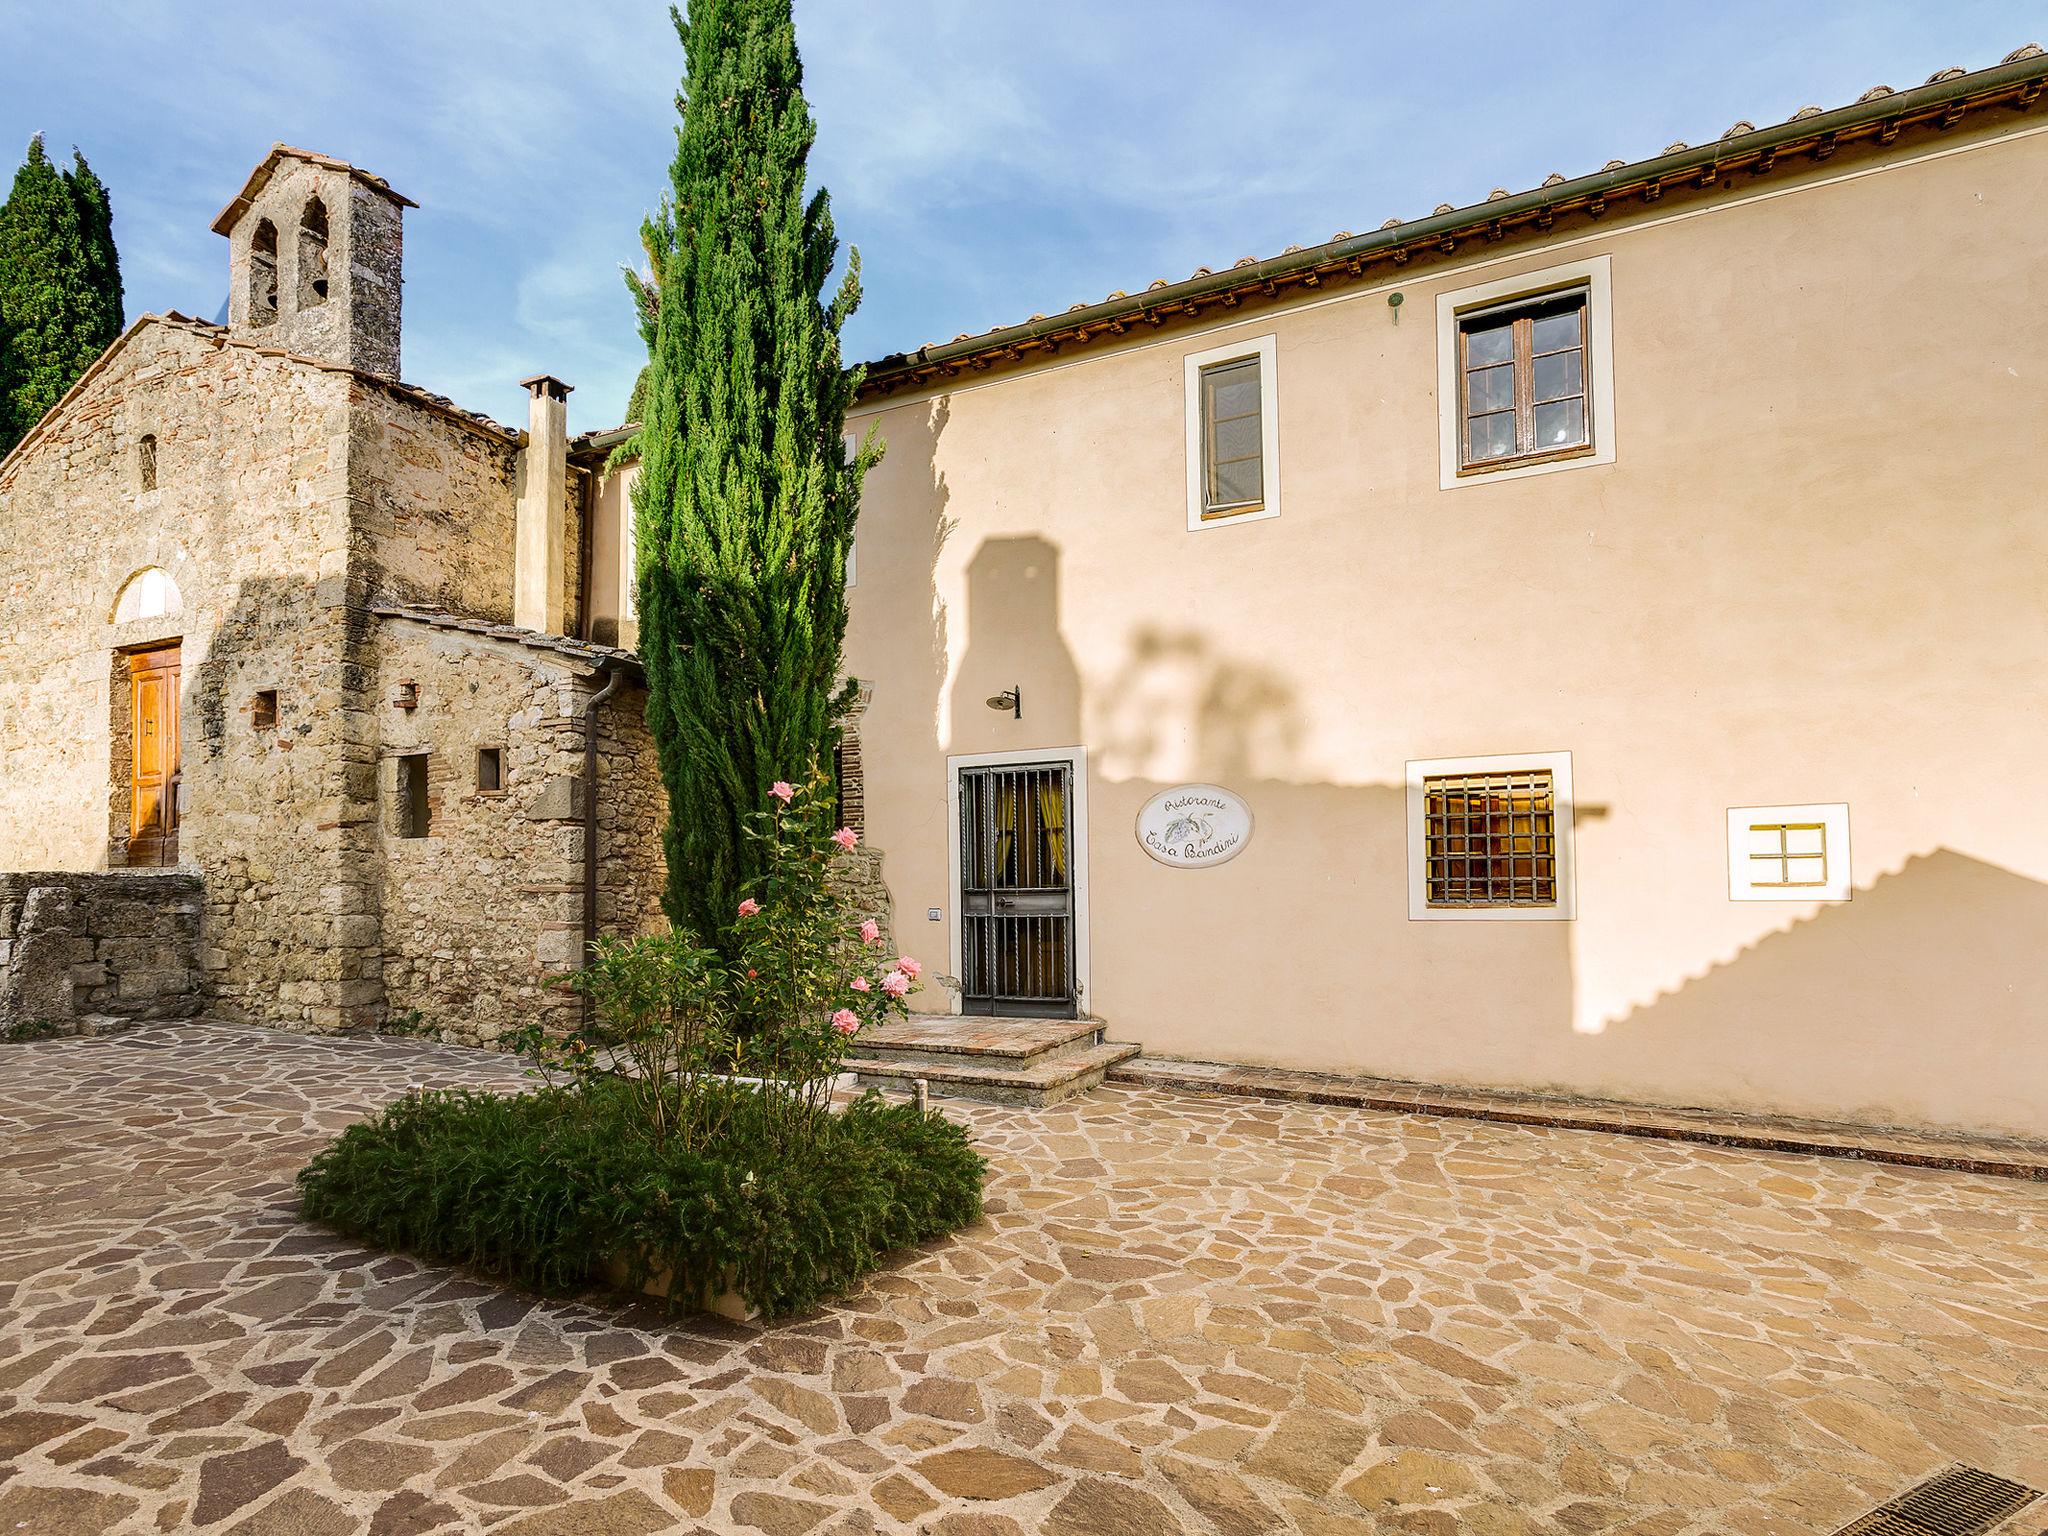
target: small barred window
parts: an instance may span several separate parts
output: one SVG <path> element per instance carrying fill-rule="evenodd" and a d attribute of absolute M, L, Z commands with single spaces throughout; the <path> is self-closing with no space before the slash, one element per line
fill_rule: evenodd
<path fill-rule="evenodd" d="M 1551 773 L 1545 770 L 1426 777 L 1424 781 L 1426 900 L 1431 907 L 1554 907 L 1557 900 L 1556 796 Z"/>

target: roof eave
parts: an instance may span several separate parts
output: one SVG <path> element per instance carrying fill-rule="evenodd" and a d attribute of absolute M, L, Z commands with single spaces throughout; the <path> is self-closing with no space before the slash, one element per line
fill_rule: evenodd
<path fill-rule="evenodd" d="M 1822 142 L 1848 132 L 1953 105 L 1968 109 L 2030 86 L 2036 95 L 2048 73 L 2048 55 L 2037 54 L 1987 69 L 1866 100 L 1520 193 L 1154 288 L 956 341 L 884 357 L 866 365 L 863 393 L 904 382 L 911 377 L 1083 328 L 1145 318 L 1150 312 L 1231 291 L 1260 288 L 1311 269 L 1364 260 L 1399 248 L 1458 236 L 1654 182 L 1675 182 L 1726 163 Z"/>

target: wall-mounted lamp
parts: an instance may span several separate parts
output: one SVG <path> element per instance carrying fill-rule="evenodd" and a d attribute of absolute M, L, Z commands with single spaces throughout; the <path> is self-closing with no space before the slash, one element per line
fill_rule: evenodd
<path fill-rule="evenodd" d="M 1008 710 L 1012 712 L 1013 718 L 1021 719 L 1021 686 L 1014 686 L 1008 690 L 990 697 L 985 701 L 988 708 L 999 711 Z"/>

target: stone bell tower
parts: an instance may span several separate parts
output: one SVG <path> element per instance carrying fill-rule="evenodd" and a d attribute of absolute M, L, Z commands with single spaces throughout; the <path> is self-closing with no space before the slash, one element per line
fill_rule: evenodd
<path fill-rule="evenodd" d="M 278 144 L 211 226 L 230 240 L 229 328 L 238 337 L 396 380 L 399 375 L 402 277 L 402 209 L 418 206 L 379 178 L 338 159 Z"/>

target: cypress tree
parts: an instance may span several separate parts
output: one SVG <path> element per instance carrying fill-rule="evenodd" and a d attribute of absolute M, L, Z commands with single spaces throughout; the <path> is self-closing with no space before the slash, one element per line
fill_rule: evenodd
<path fill-rule="evenodd" d="M 120 333 L 122 322 L 122 289 L 108 191 L 75 149 L 73 169 L 61 172 L 47 157 L 40 134 L 31 141 L 0 214 L 0 454 L 10 450 Z"/>
<path fill-rule="evenodd" d="M 823 296 L 839 250 L 824 190 L 806 193 L 806 165 L 816 130 L 804 96 L 790 0 L 694 0 L 688 16 L 670 11 L 686 54 L 670 190 L 643 230 L 657 292 L 634 497 L 641 647 L 649 678 L 648 721 L 668 793 L 666 908 L 671 921 L 716 943 L 729 925 L 756 853 L 740 829 L 777 779 L 800 783 L 828 765 L 854 684 L 839 675 L 846 618 L 844 575 L 863 472 L 880 454 L 871 440 L 849 463 L 842 449 L 843 420 L 860 378 L 842 365 L 839 332 L 859 300 L 858 252 L 829 303 Z"/>

